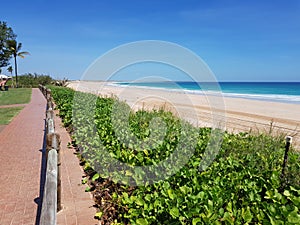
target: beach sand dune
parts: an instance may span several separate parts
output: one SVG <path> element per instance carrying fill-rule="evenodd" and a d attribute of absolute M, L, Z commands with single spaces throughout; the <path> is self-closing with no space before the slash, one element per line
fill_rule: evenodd
<path fill-rule="evenodd" d="M 251 130 L 253 132 L 269 132 L 271 129 L 273 134 L 289 135 L 294 137 L 293 144 L 299 148 L 300 140 L 300 104 L 294 104 L 275 102 L 254 100 L 239 98 L 233 98 L 218 96 L 214 96 L 194 94 L 189 94 L 178 91 L 170 91 L 159 89 L 152 89 L 133 87 L 126 87 L 114 86 L 106 82 L 78 81 L 73 81 L 69 83 L 69 87 L 81 91 L 109 97 L 114 96 L 128 103 L 133 110 L 144 109 L 148 110 L 155 109 L 163 109 L 167 110 L 197 126 L 219 127 L 225 129 L 230 132 L 247 132 Z"/>

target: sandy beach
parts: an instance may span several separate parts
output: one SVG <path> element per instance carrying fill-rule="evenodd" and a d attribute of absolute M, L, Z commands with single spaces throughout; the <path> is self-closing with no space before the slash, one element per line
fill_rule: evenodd
<path fill-rule="evenodd" d="M 124 87 L 114 86 L 109 83 L 102 82 L 82 81 L 73 81 L 67 86 L 76 90 L 86 92 L 97 94 L 103 96 L 114 96 L 128 103 L 133 110 L 144 109 L 150 110 L 154 108 L 157 109 L 162 108 L 171 111 L 176 115 L 184 119 L 197 126 L 211 126 L 225 129 L 230 132 L 247 132 L 251 130 L 253 132 L 269 132 L 271 125 L 273 134 L 281 134 L 293 136 L 293 143 L 299 150 L 300 138 L 300 104 L 294 104 L 277 102 L 254 100 L 239 98 L 232 98 L 220 96 L 203 95 L 195 94 L 189 94 L 177 91 L 167 91 L 159 89 L 152 89 L 133 87 Z"/>

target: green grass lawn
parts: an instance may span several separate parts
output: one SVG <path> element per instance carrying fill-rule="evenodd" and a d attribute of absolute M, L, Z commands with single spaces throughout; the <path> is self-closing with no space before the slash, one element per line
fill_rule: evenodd
<path fill-rule="evenodd" d="M 9 124 L 9 123 L 13 118 L 15 116 L 25 107 L 11 107 L 9 108 L 0 108 L 0 125 L 5 125 Z"/>
<path fill-rule="evenodd" d="M 29 103 L 31 98 L 31 88 L 11 88 L 7 91 L 0 91 L 0 106 L 2 105 L 21 104 Z"/>

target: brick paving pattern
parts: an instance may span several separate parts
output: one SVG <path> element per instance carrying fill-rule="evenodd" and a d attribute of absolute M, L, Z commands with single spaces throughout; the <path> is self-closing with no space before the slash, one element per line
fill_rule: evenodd
<path fill-rule="evenodd" d="M 16 116 L 10 124 L 4 127 L 0 134 L 0 180 L 0 225 L 38 225 L 39 223 L 37 218 L 40 200 L 40 187 L 42 159 L 42 152 L 44 140 L 44 133 L 46 101 L 41 92 L 37 89 L 33 89 L 31 102 Z M 92 206 L 94 204 L 91 194 L 84 192 L 86 186 L 81 184 L 83 173 L 73 149 L 68 149 L 67 144 L 70 140 L 67 132 L 60 124 L 60 119 L 56 117 L 55 119 L 56 131 L 61 135 L 61 158 L 62 166 L 61 171 L 62 177 L 62 204 L 63 208 L 57 215 L 57 225 L 91 225 L 100 224 L 93 217 L 96 211 Z"/>
<path fill-rule="evenodd" d="M 38 89 L 33 89 L 31 102 L 25 106 L 23 110 L 13 119 L 11 123 L 0 132 L 0 164 L 1 162 L 0 176 L 1 180 L 0 185 L 0 225 L 24 225 L 35 224 L 38 206 L 37 202 L 40 195 L 40 174 L 44 131 L 44 121 L 46 101 Z"/>

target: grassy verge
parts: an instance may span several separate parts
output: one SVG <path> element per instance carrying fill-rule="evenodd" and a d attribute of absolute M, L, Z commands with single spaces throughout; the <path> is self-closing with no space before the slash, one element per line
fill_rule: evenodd
<path fill-rule="evenodd" d="M 10 91 L 0 91 L 0 106 L 3 105 L 22 104 L 24 104 L 29 103 L 29 102 L 31 98 L 31 89 L 29 88 L 24 88 L 12 89 L 12 88 L 8 90 Z"/>
<path fill-rule="evenodd" d="M 9 124 L 9 123 L 13 118 L 15 116 L 24 108 L 22 107 L 13 107 L 9 108 L 0 108 L 0 125 L 5 125 Z"/>

